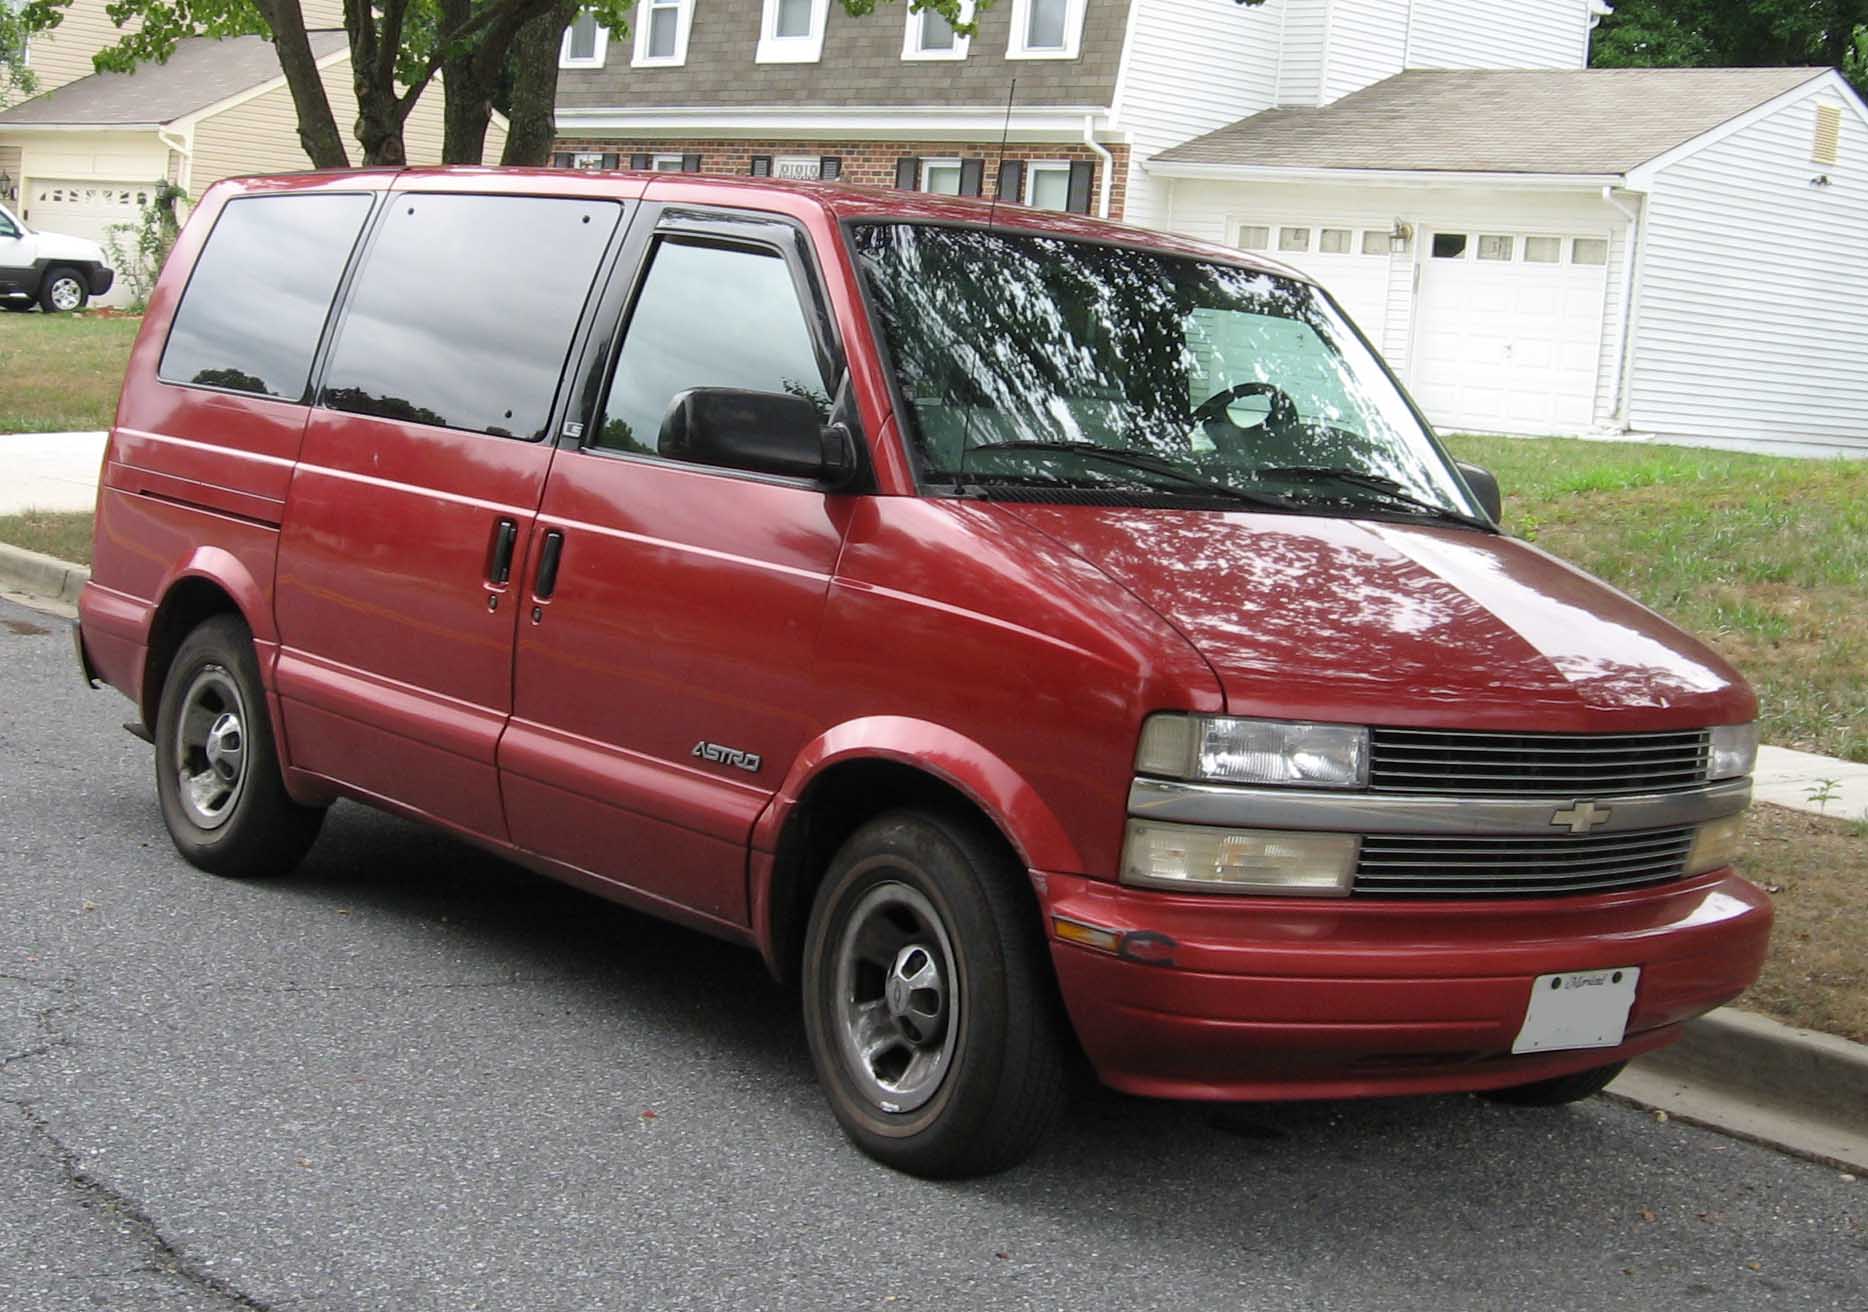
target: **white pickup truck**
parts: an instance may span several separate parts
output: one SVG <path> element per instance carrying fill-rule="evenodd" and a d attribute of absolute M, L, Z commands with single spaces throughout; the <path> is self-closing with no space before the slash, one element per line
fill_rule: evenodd
<path fill-rule="evenodd" d="M 115 277 L 99 244 L 81 238 L 31 230 L 5 206 L 0 204 L 0 309 L 23 312 L 37 305 L 48 313 L 81 310 L 92 297 L 108 293 Z"/>

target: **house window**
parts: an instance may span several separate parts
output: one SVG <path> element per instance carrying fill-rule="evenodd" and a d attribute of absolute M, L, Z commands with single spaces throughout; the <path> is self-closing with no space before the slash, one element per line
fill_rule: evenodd
<path fill-rule="evenodd" d="M 962 172 L 962 162 L 958 159 L 929 159 L 922 162 L 920 190 L 937 194 L 956 195 L 961 194 Z"/>
<path fill-rule="evenodd" d="M 821 55 L 829 0 L 764 0 L 761 34 L 755 57 L 759 63 L 817 62 Z"/>
<path fill-rule="evenodd" d="M 1578 265 L 1606 266 L 1608 251 L 1608 240 L 1599 238 L 1575 238 L 1572 247 L 1572 263 Z"/>
<path fill-rule="evenodd" d="M 1025 204 L 1033 208 L 1061 211 L 1069 210 L 1070 164 L 1057 160 L 1030 163 L 1026 175 Z"/>
<path fill-rule="evenodd" d="M 1469 237 L 1465 233 L 1437 233 L 1433 234 L 1431 250 L 1432 257 L 1438 259 L 1458 259 L 1464 256 L 1468 247 Z"/>
<path fill-rule="evenodd" d="M 1078 58 L 1085 11 L 1085 0 L 1013 0 L 1011 20 L 1011 37 L 1007 52 L 1007 58 L 1040 58 L 1073 59 Z"/>
<path fill-rule="evenodd" d="M 1336 228 L 1323 228 L 1320 233 L 1318 250 L 1322 253 L 1335 254 L 1351 253 L 1352 245 L 1352 230 Z"/>
<path fill-rule="evenodd" d="M 1262 225 L 1242 225 L 1238 231 L 1237 245 L 1245 250 L 1262 251 L 1269 249 L 1270 237 L 1270 228 Z"/>
<path fill-rule="evenodd" d="M 1282 227 L 1279 231 L 1278 249 L 1282 252 L 1304 252 L 1310 249 L 1311 230 L 1307 227 Z"/>
<path fill-rule="evenodd" d="M 636 13 L 635 47 L 632 62 L 633 66 L 678 66 L 684 64 L 692 15 L 693 0 L 640 0 Z"/>
<path fill-rule="evenodd" d="M 589 12 L 580 12 L 565 30 L 560 53 L 560 68 L 603 68 L 607 51 L 608 33 Z"/>
<path fill-rule="evenodd" d="M 906 60 L 957 60 L 966 58 L 969 38 L 958 35 L 943 16 L 931 9 L 908 13 L 902 58 Z M 963 22 L 971 22 L 974 14 L 974 0 L 962 0 L 961 17 Z"/>
<path fill-rule="evenodd" d="M 1390 232 L 1378 230 L 1366 230 L 1362 232 L 1361 247 L 1363 255 L 1376 255 L 1385 256 L 1391 254 L 1393 249 L 1393 239 Z"/>
<path fill-rule="evenodd" d="M 658 153 L 653 156 L 651 165 L 652 171 L 660 173 L 680 173 L 685 171 L 684 164 L 684 156 L 679 153 Z"/>
<path fill-rule="evenodd" d="M 1562 238 L 1543 236 L 1526 236 L 1523 257 L 1526 262 L 1549 264 L 1561 262 Z"/>
<path fill-rule="evenodd" d="M 1489 261 L 1510 261 L 1513 257 L 1515 245 L 1514 236 L 1486 234 L 1480 236 L 1477 252 L 1478 259 Z"/>

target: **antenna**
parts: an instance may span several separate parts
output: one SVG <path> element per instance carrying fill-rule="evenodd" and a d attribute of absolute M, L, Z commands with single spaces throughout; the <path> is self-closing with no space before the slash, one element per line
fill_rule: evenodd
<path fill-rule="evenodd" d="M 992 229 L 1003 178 L 1003 165 L 1008 140 L 1017 80 L 1013 77 L 1009 84 L 1001 139 L 994 174 L 994 193 L 989 206 L 988 231 Z"/>

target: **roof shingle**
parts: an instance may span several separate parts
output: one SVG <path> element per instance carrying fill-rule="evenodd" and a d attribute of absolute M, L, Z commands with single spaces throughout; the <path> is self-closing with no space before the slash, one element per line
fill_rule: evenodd
<path fill-rule="evenodd" d="M 1657 69 L 1412 71 L 1396 75 L 1323 108 L 1273 108 L 1153 156 L 1162 164 L 1557 174 L 1619 175 L 1829 70 L 1818 68 L 1735 68 L 1731 69 Z"/>
<path fill-rule="evenodd" d="M 190 38 L 179 41 L 168 62 L 143 64 L 130 74 L 100 73 L 81 78 L 0 113 L 0 127 L 41 125 L 108 126 L 165 124 L 282 76 L 274 46 L 259 35 L 224 38 Z M 348 39 L 342 29 L 309 32 L 313 58 L 322 58 L 344 47 Z"/>

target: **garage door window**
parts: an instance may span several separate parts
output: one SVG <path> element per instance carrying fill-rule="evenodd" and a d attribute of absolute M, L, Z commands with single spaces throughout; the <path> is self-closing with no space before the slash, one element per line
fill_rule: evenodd
<path fill-rule="evenodd" d="M 1477 255 L 1480 260 L 1495 261 L 1510 261 L 1513 257 L 1515 242 L 1511 235 L 1488 235 L 1480 235 Z"/>
<path fill-rule="evenodd" d="M 1562 239 L 1557 237 L 1537 236 L 1525 237 L 1524 260 L 1529 263 L 1553 264 L 1559 262 L 1561 257 Z"/>
<path fill-rule="evenodd" d="M 157 370 L 162 381 L 232 390 L 303 402 L 312 359 L 338 282 L 372 204 L 363 194 L 236 198 L 225 205 L 192 272 Z"/>
<path fill-rule="evenodd" d="M 1320 253 L 1346 254 L 1351 252 L 1353 234 L 1350 229 L 1326 228 L 1321 230 L 1319 246 Z"/>
<path fill-rule="evenodd" d="M 1361 249 L 1363 254 L 1387 256 L 1392 252 L 1392 239 L 1390 233 L 1378 230 L 1367 230 L 1362 233 Z"/>
<path fill-rule="evenodd" d="M 1578 238 L 1573 241 L 1572 262 L 1579 265 L 1605 265 L 1607 261 L 1608 243 L 1606 239 L 1592 238 Z"/>
<path fill-rule="evenodd" d="M 1279 233 L 1279 250 L 1289 252 L 1301 252 L 1310 250 L 1311 230 L 1307 227 L 1283 227 Z"/>
<path fill-rule="evenodd" d="M 1458 259 L 1463 257 L 1467 249 L 1469 239 L 1467 234 L 1453 233 L 1434 233 L 1432 240 L 1432 256 L 1436 259 Z"/>
<path fill-rule="evenodd" d="M 1245 250 L 1263 251 L 1269 249 L 1270 229 L 1266 226 L 1258 226 L 1248 225 L 1240 227 L 1238 237 L 1238 245 Z"/>

